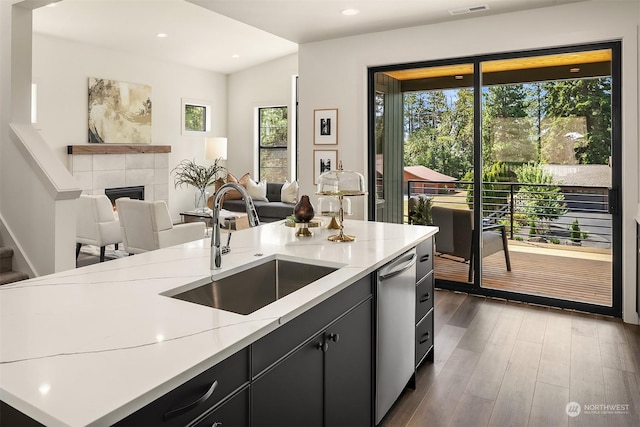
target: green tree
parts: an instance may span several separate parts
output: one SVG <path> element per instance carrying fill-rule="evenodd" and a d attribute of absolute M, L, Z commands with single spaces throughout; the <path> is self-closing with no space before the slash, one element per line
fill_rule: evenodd
<path fill-rule="evenodd" d="M 568 117 L 583 118 L 586 129 L 586 137 L 574 139 L 575 158 L 579 164 L 607 164 L 611 151 L 611 77 L 602 77 L 604 78 L 578 79 L 548 82 L 543 84 L 546 94 L 545 117 L 550 118 Z M 566 129 L 567 133 L 573 132 L 571 129 Z"/>
<path fill-rule="evenodd" d="M 535 122 L 529 114 L 531 100 L 525 85 L 521 84 L 499 85 L 489 87 L 484 95 L 483 136 L 483 143 L 487 146 L 485 162 L 503 161 L 521 163 L 537 160 L 536 139 L 536 131 Z"/>
<path fill-rule="evenodd" d="M 523 214 L 537 231 L 541 234 L 548 232 L 550 223 L 567 212 L 564 201 L 564 197 L 558 184 L 550 173 L 546 172 L 544 168 L 539 164 L 530 163 L 521 165 L 515 169 L 519 184 L 519 189 L 516 195 L 516 211 Z"/>
<path fill-rule="evenodd" d="M 405 131 L 406 137 L 404 151 L 404 159 L 405 165 L 422 165 L 453 177 L 459 178 L 473 166 L 473 110 L 472 106 L 473 98 L 472 93 L 466 89 L 462 89 L 446 94 L 440 90 L 428 91 L 405 94 Z"/>
<path fill-rule="evenodd" d="M 497 162 L 484 168 L 482 176 L 483 184 L 482 192 L 483 194 L 483 216 L 487 216 L 497 212 L 510 202 L 510 183 L 517 181 L 517 176 L 505 162 Z M 467 185 L 467 202 L 470 208 L 473 209 L 473 185 Z M 473 182 L 473 173 L 470 171 L 463 177 L 463 181 Z"/>

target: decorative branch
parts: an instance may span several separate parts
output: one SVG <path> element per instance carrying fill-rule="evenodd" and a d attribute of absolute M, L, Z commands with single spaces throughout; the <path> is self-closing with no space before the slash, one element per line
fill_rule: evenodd
<path fill-rule="evenodd" d="M 220 159 L 216 159 L 211 166 L 202 166 L 195 163 L 195 161 L 184 159 L 170 172 L 175 173 L 174 181 L 174 185 L 176 188 L 185 185 L 193 186 L 203 191 L 208 186 L 213 185 L 217 180 L 221 172 L 226 176 L 226 168 L 218 164 Z"/>

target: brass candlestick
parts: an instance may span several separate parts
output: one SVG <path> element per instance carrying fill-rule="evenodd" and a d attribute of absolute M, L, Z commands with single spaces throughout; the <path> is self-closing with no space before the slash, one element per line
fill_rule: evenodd
<path fill-rule="evenodd" d="M 339 195 L 338 198 L 340 207 L 338 217 L 339 215 L 339 233 L 336 235 L 332 235 L 328 237 L 328 240 L 335 242 L 350 242 L 355 241 L 355 236 L 349 235 L 344 234 L 343 230 L 344 228 L 343 224 L 344 222 L 343 195 Z"/>

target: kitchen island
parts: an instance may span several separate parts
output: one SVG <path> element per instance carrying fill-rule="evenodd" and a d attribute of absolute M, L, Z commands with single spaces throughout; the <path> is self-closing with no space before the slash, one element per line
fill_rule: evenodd
<path fill-rule="evenodd" d="M 386 263 L 434 235 L 438 228 L 358 221 L 345 221 L 345 227 L 357 240 L 350 243 L 333 243 L 326 239 L 333 231 L 316 228 L 312 237 L 295 237 L 295 231 L 279 222 L 235 232 L 231 240 L 231 252 L 223 257 L 222 270 L 210 271 L 210 243 L 207 239 L 7 285 L 0 287 L 0 400 L 44 425 L 110 425 L 124 418 L 240 351 L 374 272 Z M 166 294 L 192 283 L 205 283 L 220 275 L 228 275 L 273 256 L 311 261 L 340 268 L 308 285 L 250 314 L 244 315 L 169 298 Z"/>

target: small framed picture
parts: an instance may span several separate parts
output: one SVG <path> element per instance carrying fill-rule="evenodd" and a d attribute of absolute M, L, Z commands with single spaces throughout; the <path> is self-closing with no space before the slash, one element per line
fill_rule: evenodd
<path fill-rule="evenodd" d="M 338 155 L 337 157 L 338 150 L 314 150 L 314 185 L 317 184 L 317 179 L 322 173 L 335 170 L 337 169 Z"/>
<path fill-rule="evenodd" d="M 314 144 L 338 144 L 338 109 L 316 109 L 314 112 Z"/>

